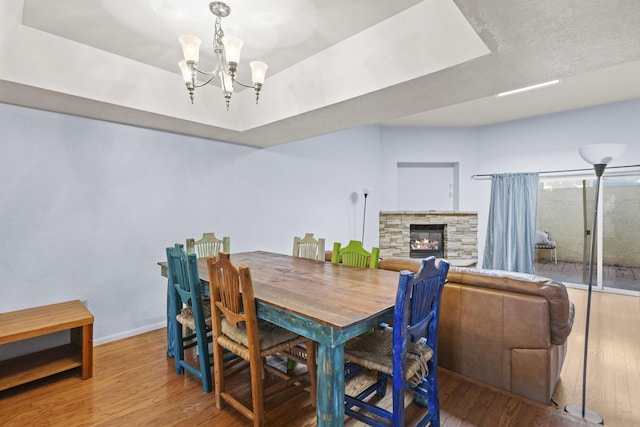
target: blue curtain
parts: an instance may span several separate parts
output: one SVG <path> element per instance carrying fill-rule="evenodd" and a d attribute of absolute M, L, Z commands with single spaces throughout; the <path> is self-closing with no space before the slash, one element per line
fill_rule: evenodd
<path fill-rule="evenodd" d="M 528 273 L 534 274 L 534 251 L 536 220 L 538 187 L 538 174 L 534 173 L 492 174 L 491 199 L 483 264 L 483 268 Z"/>

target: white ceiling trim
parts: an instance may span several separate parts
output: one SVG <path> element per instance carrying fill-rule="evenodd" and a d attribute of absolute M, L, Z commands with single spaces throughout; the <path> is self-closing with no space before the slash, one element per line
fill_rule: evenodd
<path fill-rule="evenodd" d="M 247 58 L 258 58 L 272 64 L 258 107 L 250 90 L 236 91 L 228 113 L 217 87 L 199 88 L 192 106 L 174 62 L 180 55 L 175 26 L 196 22 L 211 23 L 211 16 L 194 3 L 177 0 L 1 0 L 0 7 L 0 102 L 260 147 L 266 147 L 368 124 L 411 126 L 477 126 L 640 97 L 639 73 L 640 57 L 640 1 L 604 2 L 600 0 L 511 0 L 400 0 L 393 2 L 382 0 L 325 0 L 246 0 L 233 6 L 235 11 L 225 28 L 231 35 L 236 24 L 246 25 L 238 34 L 247 35 Z M 563 79 L 560 85 L 499 100 L 492 97 L 495 93 L 558 78 Z M 152 9 L 150 1 L 164 6 L 193 8 L 189 19 L 168 22 Z M 126 5 L 126 16 L 132 30 L 102 6 Z M 141 20 L 151 27 L 142 32 Z"/>
<path fill-rule="evenodd" d="M 245 130 L 332 105 L 404 83 L 485 55 L 491 52 L 478 36 L 452 0 L 426 0 L 296 64 L 268 79 L 260 102 L 264 108 L 265 114 L 253 114 L 244 118 Z"/>
<path fill-rule="evenodd" d="M 13 8 L 14 14 L 3 13 L 2 25 L 15 31 L 5 31 L 4 44 L 12 47 L 4 51 L 0 79 L 64 94 L 239 132 L 262 126 L 354 98 L 456 65 L 489 52 L 452 0 L 426 0 L 366 30 L 314 55 L 267 79 L 258 109 L 251 90 L 235 93 L 230 111 L 226 111 L 220 90 L 212 86 L 197 89 L 195 103 L 190 105 L 185 87 L 179 75 L 98 49 L 16 23 L 19 0 L 4 0 L 2 8 Z"/>

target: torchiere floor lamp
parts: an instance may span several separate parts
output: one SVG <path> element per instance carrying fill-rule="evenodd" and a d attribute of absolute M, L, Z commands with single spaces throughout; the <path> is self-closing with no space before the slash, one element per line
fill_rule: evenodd
<path fill-rule="evenodd" d="M 584 340 L 584 353 L 583 370 L 582 393 L 582 402 L 581 406 L 573 404 L 565 406 L 565 411 L 571 414 L 588 420 L 598 424 L 604 424 L 603 419 L 596 413 L 586 408 L 586 381 L 589 328 L 591 300 L 593 280 L 594 258 L 597 224 L 599 197 L 601 178 L 607 165 L 613 158 L 622 154 L 626 148 L 625 144 L 606 143 L 608 144 L 592 144 L 583 146 L 579 148 L 579 152 L 582 158 L 593 165 L 597 177 L 597 181 L 595 191 L 595 201 L 593 221 L 593 226 L 591 232 L 589 271 L 588 294 L 586 313 L 586 326 Z"/>

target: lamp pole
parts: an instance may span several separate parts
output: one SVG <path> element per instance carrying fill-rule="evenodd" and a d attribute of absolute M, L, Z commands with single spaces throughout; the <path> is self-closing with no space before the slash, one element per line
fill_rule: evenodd
<path fill-rule="evenodd" d="M 626 148 L 625 144 L 608 143 L 606 144 L 593 144 L 580 147 L 579 152 L 582 158 L 593 165 L 597 177 L 593 223 L 591 234 L 589 265 L 588 298 L 587 301 L 584 345 L 582 391 L 582 399 L 581 406 L 573 404 L 565 406 L 565 411 L 575 416 L 579 416 L 582 418 L 597 424 L 604 424 L 603 419 L 596 413 L 590 410 L 586 409 L 586 386 L 587 364 L 591 301 L 593 282 L 594 258 L 598 214 L 599 196 L 602 176 L 608 163 L 615 157 L 622 154 Z"/>
<path fill-rule="evenodd" d="M 368 195 L 371 191 L 371 189 L 367 187 L 366 186 L 363 190 L 364 196 L 364 203 L 363 216 L 362 233 L 362 237 L 361 241 L 364 247 L 364 239 L 365 227 L 366 211 L 367 199 Z"/>
<path fill-rule="evenodd" d="M 599 197 L 601 178 L 606 167 L 606 164 L 595 164 L 594 167 L 597 178 L 596 185 L 594 214 L 591 234 L 589 266 L 588 294 L 586 312 L 586 320 L 584 344 L 583 369 L 582 390 L 582 397 L 581 408 L 576 405 L 569 405 L 565 406 L 565 411 L 574 415 L 580 414 L 581 417 L 597 424 L 604 424 L 603 419 L 596 413 L 590 410 L 586 409 L 586 383 L 587 367 L 588 345 L 590 318 L 590 313 L 593 281 L 594 259 L 595 245 L 597 230 L 597 224 Z"/>

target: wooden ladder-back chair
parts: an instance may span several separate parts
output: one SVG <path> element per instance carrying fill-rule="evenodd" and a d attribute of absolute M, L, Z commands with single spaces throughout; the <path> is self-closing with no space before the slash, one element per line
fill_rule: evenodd
<path fill-rule="evenodd" d="M 217 238 L 213 232 L 209 233 L 204 233 L 199 240 L 187 239 L 187 252 L 196 254 L 198 258 L 205 258 L 211 256 L 218 256 L 219 251 L 230 252 L 230 237 L 224 237 L 221 239 Z"/>
<path fill-rule="evenodd" d="M 231 263 L 229 254 L 220 251 L 219 258 L 209 257 L 207 261 L 211 287 L 211 301 L 213 320 L 213 334 L 215 393 L 216 408 L 221 409 L 226 401 L 246 417 L 253 420 L 254 426 L 264 426 L 264 397 L 292 387 L 302 387 L 306 385 L 303 377 L 308 374 L 310 387 L 311 401 L 315 406 L 316 380 L 316 358 L 309 358 L 307 373 L 292 376 L 266 363 L 268 357 L 306 341 L 310 354 L 315 354 L 315 345 L 313 341 L 271 323 L 257 318 L 256 304 L 249 266 L 236 266 Z M 250 364 L 252 407 L 244 405 L 237 396 L 233 396 L 225 390 L 225 366 L 222 359 L 224 348 L 229 350 Z M 263 389 L 263 379 L 267 373 L 275 374 L 283 380 Z"/>
<path fill-rule="evenodd" d="M 379 258 L 379 247 L 373 247 L 370 253 L 364 249 L 361 242 L 356 240 L 351 240 L 348 245 L 342 248 L 339 242 L 334 243 L 331 262 L 335 264 L 341 263 L 345 265 L 363 267 L 378 268 Z"/>
<path fill-rule="evenodd" d="M 315 239 L 313 233 L 305 233 L 304 237 L 301 238 L 297 236 L 294 237 L 293 246 L 293 256 L 322 261 L 325 261 L 325 239 L 321 238 Z"/>
<path fill-rule="evenodd" d="M 176 373 L 183 374 L 185 369 L 202 380 L 203 392 L 210 393 L 212 385 L 210 355 L 208 343 L 212 341 L 209 333 L 211 329 L 211 312 L 210 301 L 203 297 L 198 271 L 196 254 L 186 254 L 182 244 L 177 244 L 166 249 L 168 266 L 169 296 L 169 321 L 174 322 L 173 329 L 175 348 L 175 353 L 174 357 Z M 193 347 L 197 347 L 199 366 L 192 365 L 185 360 L 185 350 Z M 190 331 L 186 336 L 184 331 Z"/>
<path fill-rule="evenodd" d="M 304 237 L 295 236 L 293 242 L 293 256 L 303 258 L 321 261 L 325 261 L 325 238 L 320 238 L 316 239 L 313 233 L 305 233 Z M 290 371 L 295 368 L 296 357 L 305 361 L 307 360 L 306 345 L 303 343 L 290 350 L 284 352 L 293 356 L 287 361 L 287 370 Z"/>
<path fill-rule="evenodd" d="M 356 396 L 345 396 L 345 414 L 372 426 L 387 426 L 389 421 L 394 426 L 405 426 L 405 389 L 413 390 L 415 403 L 427 407 L 428 411 L 417 425 L 423 426 L 431 422 L 431 427 L 440 427 L 437 367 L 437 337 L 441 297 L 449 267 L 447 261 L 441 261 L 437 268 L 435 264 L 435 256 L 422 261 L 421 269 L 416 275 L 404 269 L 400 274 L 394 314 L 393 327 L 383 326 L 372 334 L 360 337 L 345 348 L 345 360 L 349 360 L 348 365 L 353 364 L 378 371 L 377 381 Z M 377 406 L 372 402 L 364 401 L 375 391 L 380 397 L 385 395 L 389 377 L 392 381 L 393 405 L 392 412 Z M 387 421 L 383 422 L 378 418 L 372 418 L 370 413 Z M 347 365 L 345 372 L 353 371 Z"/>

